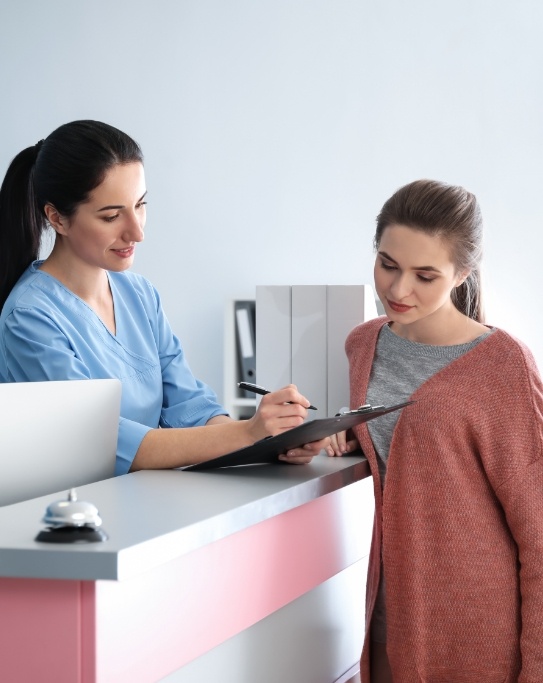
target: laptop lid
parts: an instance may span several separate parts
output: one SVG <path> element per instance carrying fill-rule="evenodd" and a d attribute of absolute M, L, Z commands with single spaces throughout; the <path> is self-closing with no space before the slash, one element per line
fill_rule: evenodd
<path fill-rule="evenodd" d="M 0 384 L 0 506 L 9 504 L 91 483 L 114 476 L 121 393 L 121 382 L 116 379 L 89 380 L 8 383 Z"/>

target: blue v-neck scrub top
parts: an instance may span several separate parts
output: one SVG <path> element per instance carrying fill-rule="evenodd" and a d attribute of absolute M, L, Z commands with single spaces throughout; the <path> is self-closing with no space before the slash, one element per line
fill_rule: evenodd
<path fill-rule="evenodd" d="M 42 261 L 36 261 L 27 268 L 8 297 L 0 317 L 0 382 L 119 378 L 122 383 L 122 392 L 116 464 L 116 475 L 128 472 L 143 438 L 150 429 L 160 427 L 187 427 L 204 425 L 214 416 L 226 413 L 212 390 L 193 376 L 178 338 L 174 335 L 162 308 L 158 292 L 144 277 L 130 272 L 108 272 L 114 304 L 116 335 L 112 334 L 90 307 L 53 277 L 38 269 Z"/>

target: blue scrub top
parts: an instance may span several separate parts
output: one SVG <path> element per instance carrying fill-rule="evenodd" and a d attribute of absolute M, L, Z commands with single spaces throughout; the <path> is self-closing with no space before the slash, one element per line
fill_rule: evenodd
<path fill-rule="evenodd" d="M 7 382 L 117 378 L 123 381 L 116 464 L 116 475 L 128 472 L 142 439 L 150 429 L 159 427 L 187 427 L 204 425 L 214 416 L 226 413 L 212 390 L 192 375 L 179 340 L 173 333 L 162 308 L 158 293 L 151 283 L 141 276 L 130 272 L 108 272 L 115 310 L 116 335 L 112 334 L 92 309 L 81 299 L 50 275 L 38 269 L 42 261 L 36 261 L 30 265 L 15 286 L 3 307 L 0 319 L 0 381 Z"/>

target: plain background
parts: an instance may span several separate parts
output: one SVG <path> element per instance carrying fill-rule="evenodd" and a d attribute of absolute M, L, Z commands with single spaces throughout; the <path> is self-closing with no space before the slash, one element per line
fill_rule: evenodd
<path fill-rule="evenodd" d="M 256 284 L 359 284 L 372 282 L 374 219 L 384 201 L 402 184 L 424 176 L 463 185 L 478 195 L 485 219 L 485 291 L 488 319 L 526 341 L 543 367 L 542 305 L 543 145 L 543 4 L 538 0 L 200 0 L 79 0 L 0 0 L 0 172 L 2 177 L 12 157 L 70 119 L 100 119 L 126 131 L 140 143 L 145 155 L 149 205 L 145 243 L 138 247 L 134 269 L 148 277 L 160 290 L 171 325 L 181 338 L 193 372 L 223 395 L 223 311 L 229 298 L 254 298 Z"/>

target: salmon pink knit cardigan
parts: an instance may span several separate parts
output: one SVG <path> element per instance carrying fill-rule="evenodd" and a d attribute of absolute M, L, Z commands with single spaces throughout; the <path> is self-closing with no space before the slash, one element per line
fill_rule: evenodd
<path fill-rule="evenodd" d="M 380 577 L 382 555 L 386 583 L 387 649 L 395 683 L 543 683 L 543 384 L 532 355 L 522 343 L 501 330 L 496 331 L 421 385 L 411 398 L 417 402 L 403 409 L 394 431 L 389 454 L 385 491 L 382 495 L 375 451 L 365 424 L 355 428 L 355 434 L 370 465 L 374 481 L 375 516 L 366 595 L 366 635 L 361 661 L 361 683 L 370 682 L 369 629 Z M 354 328 L 345 344 L 350 367 L 351 408 L 364 404 L 378 332 L 388 319 L 381 317 Z"/>

